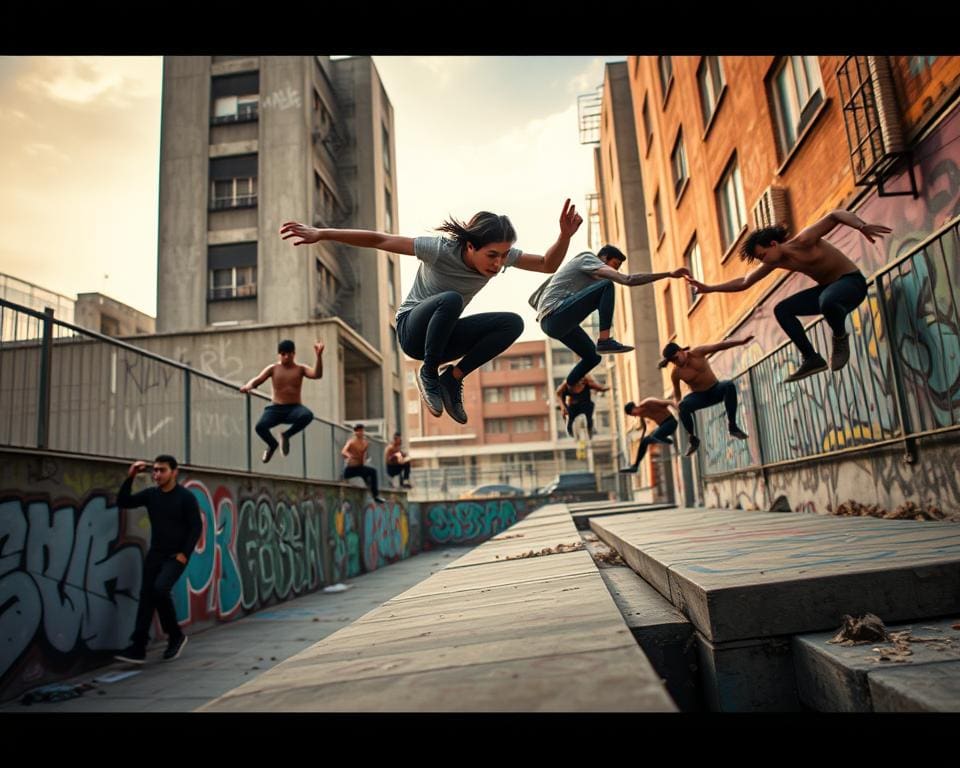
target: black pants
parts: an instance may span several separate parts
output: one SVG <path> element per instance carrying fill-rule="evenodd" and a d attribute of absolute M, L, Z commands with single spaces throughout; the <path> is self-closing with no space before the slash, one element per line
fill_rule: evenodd
<path fill-rule="evenodd" d="M 633 466 L 637 467 L 643 459 L 647 450 L 650 445 L 660 441 L 666 442 L 672 444 L 671 435 L 678 429 L 678 424 L 675 418 L 669 416 L 650 434 L 645 436 L 641 441 Z"/>
<path fill-rule="evenodd" d="M 389 477 L 394 477 L 400 474 L 401 482 L 407 482 L 409 479 L 411 468 L 409 463 L 397 464 L 388 464 L 386 466 L 386 471 Z"/>
<path fill-rule="evenodd" d="M 734 426 L 736 422 L 737 402 L 737 390 L 735 384 L 729 380 L 719 381 L 710 388 L 704 391 L 691 393 L 682 399 L 679 405 L 679 411 L 681 422 L 691 436 L 695 435 L 694 421 L 692 416 L 694 412 L 716 404 L 722 401 L 725 407 L 729 426 Z"/>
<path fill-rule="evenodd" d="M 366 466 L 349 466 L 344 469 L 343 476 L 346 480 L 355 477 L 362 477 L 364 481 L 368 486 L 374 497 L 378 496 L 378 479 L 376 469 Z"/>
<path fill-rule="evenodd" d="M 823 315 L 835 335 L 845 335 L 845 317 L 856 308 L 867 296 L 867 285 L 864 275 L 858 271 L 843 276 L 831 284 L 824 286 L 817 286 L 800 292 L 778 303 L 774 310 L 775 317 L 787 335 L 799 349 L 804 359 L 816 355 L 814 347 L 808 339 L 798 316 Z"/>
<path fill-rule="evenodd" d="M 522 334 L 524 325 L 522 318 L 515 313 L 505 312 L 482 313 L 460 319 L 464 307 L 462 296 L 453 290 L 432 296 L 398 317 L 397 328 L 398 340 L 403 351 L 412 358 L 422 360 L 426 369 L 435 371 L 441 363 L 461 358 L 458 366 L 465 376 L 504 351 Z"/>
<path fill-rule="evenodd" d="M 574 420 L 581 414 L 585 414 L 588 428 L 588 432 L 592 437 L 593 431 L 593 416 L 595 405 L 592 401 L 586 401 L 581 403 L 575 403 L 568 406 L 567 431 L 568 435 L 573 436 L 573 426 Z"/>
<path fill-rule="evenodd" d="M 183 572 L 185 566 L 172 556 L 149 551 L 145 560 L 135 626 L 131 639 L 134 645 L 145 649 L 149 638 L 149 631 L 154 612 L 158 614 L 163 631 L 171 638 L 178 638 L 182 633 L 176 619 L 175 609 L 171 595 L 171 590 Z"/>
<path fill-rule="evenodd" d="M 312 411 L 301 404 L 272 404 L 266 407 L 255 428 L 256 432 L 270 448 L 276 448 L 278 443 L 269 430 L 279 424 L 291 424 L 292 426 L 283 433 L 289 438 L 306 428 L 313 419 Z"/>
<path fill-rule="evenodd" d="M 609 280 L 599 280 L 593 284 L 570 296 L 558 307 L 541 320 L 541 328 L 547 335 L 560 341 L 581 359 L 570 371 L 566 380 L 570 387 L 601 362 L 601 356 L 597 353 L 595 343 L 579 325 L 595 310 L 599 310 L 599 327 L 601 331 L 611 329 L 615 303 L 614 284 Z"/>

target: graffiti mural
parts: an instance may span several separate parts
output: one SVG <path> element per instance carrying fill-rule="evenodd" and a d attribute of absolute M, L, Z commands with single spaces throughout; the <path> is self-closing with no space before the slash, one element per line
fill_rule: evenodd
<path fill-rule="evenodd" d="M 486 540 L 507 528 L 531 510 L 532 507 L 524 509 L 522 516 L 518 516 L 516 502 L 524 506 L 524 500 L 502 499 L 492 499 L 484 502 L 471 501 L 443 502 L 426 505 L 425 523 L 425 540 L 435 544 L 473 544 Z"/>
<path fill-rule="evenodd" d="M 39 457 L 0 450 L 0 701 L 37 685 L 64 678 L 110 660 L 109 652 L 126 646 L 135 621 L 143 563 L 151 532 L 145 510 L 119 510 L 114 499 L 128 466 L 121 461 Z M 419 506 L 395 502 L 372 504 L 365 490 L 291 480 L 265 480 L 184 470 L 178 480 L 196 496 L 203 523 L 201 536 L 173 593 L 179 624 L 196 629 L 236 619 L 276 602 L 291 599 L 329 583 L 360 575 L 418 553 L 422 548 Z M 155 619 L 155 636 L 161 633 Z"/>

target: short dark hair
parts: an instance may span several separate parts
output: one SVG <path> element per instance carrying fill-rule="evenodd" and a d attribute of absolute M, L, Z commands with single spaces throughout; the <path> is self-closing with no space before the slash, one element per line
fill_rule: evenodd
<path fill-rule="evenodd" d="M 788 233 L 787 227 L 777 224 L 759 229 L 751 233 L 747 238 L 740 250 L 740 259 L 747 262 L 755 261 L 757 257 L 753 253 L 755 248 L 759 245 L 765 247 L 769 246 L 774 241 L 781 243 L 785 241 Z"/>
<path fill-rule="evenodd" d="M 671 362 L 671 358 L 680 351 L 685 351 L 690 349 L 690 346 L 680 347 L 676 342 L 670 342 L 662 349 L 662 358 L 658 365 L 659 368 L 664 368 Z"/>
<path fill-rule="evenodd" d="M 286 352 L 295 353 L 295 344 L 293 340 L 286 339 L 279 342 L 277 349 L 278 353 L 288 353 Z"/>
<path fill-rule="evenodd" d="M 167 454 L 161 454 L 154 459 L 154 463 L 163 463 L 168 464 L 172 471 L 178 469 L 178 463 L 175 457 L 171 455 Z"/>
<path fill-rule="evenodd" d="M 394 438 L 402 436 L 400 432 L 398 431 L 396 432 L 395 432 L 393 436 Z"/>
<path fill-rule="evenodd" d="M 362 423 L 358 423 L 353 426 L 354 431 L 360 430 L 364 429 L 364 425 Z"/>
<path fill-rule="evenodd" d="M 632 409 L 637 405 L 632 401 L 630 401 L 625 404 L 624 409 L 625 414 L 632 415 Z"/>
<path fill-rule="evenodd" d="M 626 257 L 621 250 L 611 244 L 607 244 L 600 248 L 597 254 L 597 257 L 604 262 L 610 258 L 616 258 L 622 262 L 626 262 Z"/>

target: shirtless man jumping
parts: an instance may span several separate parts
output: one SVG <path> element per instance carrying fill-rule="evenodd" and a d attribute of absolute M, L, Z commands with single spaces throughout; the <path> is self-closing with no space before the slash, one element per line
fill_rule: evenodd
<path fill-rule="evenodd" d="M 620 469 L 619 473 L 636 473 L 650 444 L 674 444 L 671 435 L 677 430 L 678 424 L 670 409 L 677 407 L 675 402 L 670 400 L 648 397 L 636 404 L 630 400 L 624 407 L 625 414 L 639 417 L 642 430 L 640 444 L 635 461 L 627 467 Z M 647 437 L 647 418 L 657 424 L 657 428 Z"/>
<path fill-rule="evenodd" d="M 698 292 L 738 292 L 748 288 L 777 268 L 802 273 L 816 281 L 818 285 L 800 292 L 780 302 L 773 310 L 778 322 L 803 355 L 801 365 L 784 381 L 794 382 L 827 369 L 827 363 L 808 340 L 798 316 L 823 314 L 833 333 L 832 351 L 829 368 L 834 371 L 842 369 L 849 360 L 849 339 L 845 325 L 846 318 L 867 296 L 866 279 L 854 262 L 834 246 L 823 239 L 838 223 L 858 229 L 871 244 L 875 238 L 891 232 L 891 228 L 878 224 L 867 224 L 850 212 L 838 209 L 831 212 L 792 238 L 787 239 L 787 230 L 781 226 L 766 227 L 750 234 L 742 247 L 740 258 L 747 262 L 760 261 L 761 265 L 746 275 L 712 286 L 687 277 Z"/>
<path fill-rule="evenodd" d="M 675 399 L 679 404 L 680 420 L 690 436 L 690 444 L 685 454 L 690 457 L 701 444 L 696 434 L 692 413 L 723 401 L 727 414 L 729 434 L 737 439 L 747 439 L 748 435 L 736 424 L 737 400 L 737 386 L 730 380 L 718 381 L 705 356 L 711 353 L 747 344 L 753 339 L 752 335 L 740 340 L 730 340 L 714 344 L 698 346 L 692 349 L 670 342 L 663 348 L 663 357 L 658 366 L 662 368 L 671 363 L 675 366 L 671 374 Z M 680 400 L 680 381 L 685 381 L 691 392 Z"/>
<path fill-rule="evenodd" d="M 303 379 L 320 379 L 322 375 L 322 354 L 325 344 L 318 340 L 314 345 L 316 363 L 313 368 L 294 362 L 295 344 L 290 340 L 283 340 L 278 345 L 279 362 L 269 365 L 257 376 L 238 389 L 245 394 L 270 378 L 273 387 L 272 404 L 266 407 L 255 428 L 256 432 L 268 446 L 261 457 L 264 463 L 268 463 L 279 445 L 269 430 L 279 424 L 291 424 L 290 428 L 281 434 L 281 451 L 284 456 L 289 455 L 289 439 L 309 425 L 313 418 L 313 413 L 301 403 L 301 391 Z"/>

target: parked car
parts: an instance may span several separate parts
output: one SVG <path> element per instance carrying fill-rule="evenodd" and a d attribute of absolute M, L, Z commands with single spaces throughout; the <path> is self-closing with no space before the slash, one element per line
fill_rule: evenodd
<path fill-rule="evenodd" d="M 562 493 L 578 491 L 597 491 L 597 484 L 595 475 L 591 472 L 579 471 L 581 472 L 571 472 L 559 473 L 556 478 L 538 491 L 539 495 L 548 495 L 556 493 Z"/>
<path fill-rule="evenodd" d="M 527 494 L 523 489 L 507 484 L 488 484 L 479 486 L 464 494 L 463 498 L 473 499 L 482 498 L 490 498 L 508 496 L 522 496 Z"/>

